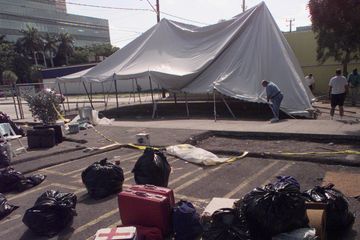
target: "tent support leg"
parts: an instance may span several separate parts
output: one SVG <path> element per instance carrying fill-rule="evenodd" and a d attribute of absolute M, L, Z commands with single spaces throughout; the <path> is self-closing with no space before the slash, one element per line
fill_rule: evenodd
<path fill-rule="evenodd" d="M 104 86 L 103 82 L 101 82 L 103 96 L 104 98 L 104 107 L 106 111 L 107 105 L 106 98 Z"/>
<path fill-rule="evenodd" d="M 185 93 L 185 97 L 186 107 L 187 117 L 189 118 L 190 117 L 189 112 L 188 102 L 187 93 Z"/>
<path fill-rule="evenodd" d="M 62 95 L 63 95 L 62 92 L 60 83 L 58 82 L 59 93 Z M 64 113 L 66 113 L 65 105 L 63 101 L 62 104 L 63 107 Z"/>
<path fill-rule="evenodd" d="M 236 117 L 228 104 L 225 99 L 223 95 L 221 94 L 222 99 L 229 111 L 234 119 L 236 119 Z"/>
<path fill-rule="evenodd" d="M 117 80 L 114 76 L 114 83 L 115 89 L 116 103 L 118 109 L 119 107 L 118 94 L 117 81 Z"/>
<path fill-rule="evenodd" d="M 138 83 L 137 78 L 135 78 L 135 82 L 137 91 L 138 92 L 138 96 L 140 103 L 142 103 L 141 99 L 141 95 L 139 90 L 142 90 L 137 87 L 139 86 Z"/>
<path fill-rule="evenodd" d="M 85 82 L 83 82 L 83 85 L 86 92 L 88 98 L 90 102 L 90 104 L 92 108 L 93 109 L 94 109 L 93 105 L 92 100 L 90 97 L 89 93 L 86 87 Z"/>
<path fill-rule="evenodd" d="M 155 104 L 153 93 L 152 81 L 150 76 L 149 75 L 149 80 L 151 95 L 153 106 L 153 108 L 152 119 L 156 118 L 155 117 L 155 116 L 157 109 L 156 102 Z"/>
<path fill-rule="evenodd" d="M 216 114 L 217 116 L 216 109 L 216 91 L 214 88 L 213 93 L 213 97 L 214 111 L 214 120 L 216 123 L 217 119 Z"/>
<path fill-rule="evenodd" d="M 174 103 L 177 104 L 177 97 L 176 93 L 173 93 L 174 99 Z"/>
<path fill-rule="evenodd" d="M 68 111 L 70 112 L 70 110 L 69 99 L 67 95 L 66 96 L 65 95 L 68 107 Z M 67 88 L 65 82 L 64 85 L 64 95 L 68 93 Z"/>
<path fill-rule="evenodd" d="M 90 97 L 92 101 L 93 99 L 93 93 L 92 82 L 90 82 Z"/>
<path fill-rule="evenodd" d="M 135 104 L 136 100 L 135 87 L 134 85 L 135 83 L 134 84 L 134 79 L 132 79 L 132 88 L 133 100 Z"/>

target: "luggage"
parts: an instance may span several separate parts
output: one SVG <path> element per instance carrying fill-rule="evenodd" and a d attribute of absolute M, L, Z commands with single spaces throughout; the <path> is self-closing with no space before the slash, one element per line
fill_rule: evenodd
<path fill-rule="evenodd" d="M 138 225 L 148 227 L 154 227 L 159 228 L 165 237 L 170 231 L 171 225 L 171 209 L 170 202 L 167 197 L 155 194 L 149 193 L 130 190 L 125 190 L 118 194 L 118 201 L 121 220 L 124 225 Z"/>
<path fill-rule="evenodd" d="M 173 207 L 175 206 L 175 200 L 173 190 L 168 188 L 163 187 L 159 187 L 152 185 L 147 184 L 145 185 L 134 185 L 130 187 L 131 190 L 144 192 L 156 194 L 164 196 L 168 198 L 170 202 L 170 206 Z"/>
<path fill-rule="evenodd" d="M 35 126 L 32 128 L 36 130 L 39 129 L 54 129 L 55 135 L 55 143 L 57 144 L 62 142 L 63 141 L 63 137 L 62 130 L 60 125 L 49 125 L 45 126 Z"/>
<path fill-rule="evenodd" d="M 135 227 L 119 227 L 115 228 L 106 228 L 100 229 L 96 232 L 95 239 L 93 240 L 138 240 L 137 236 L 137 232 Z"/>
<path fill-rule="evenodd" d="M 175 240 L 193 240 L 197 239 L 201 234 L 203 230 L 200 221 L 200 217 L 192 203 L 186 201 L 180 200 L 176 205 L 173 210 L 173 227 Z"/>
<path fill-rule="evenodd" d="M 27 131 L 28 148 L 30 149 L 37 148 L 51 148 L 51 147 L 55 146 L 55 130 L 53 129 L 31 129 Z"/>

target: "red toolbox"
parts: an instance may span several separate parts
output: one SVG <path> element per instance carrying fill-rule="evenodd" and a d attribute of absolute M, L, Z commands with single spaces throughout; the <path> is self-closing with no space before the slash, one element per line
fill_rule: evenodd
<path fill-rule="evenodd" d="M 138 225 L 148 227 L 154 227 L 159 228 L 164 236 L 168 235 L 170 233 L 171 223 L 171 210 L 170 203 L 167 197 L 161 195 L 131 190 L 123 190 L 118 196 L 118 200 L 120 215 L 121 220 L 123 225 Z"/>
<path fill-rule="evenodd" d="M 131 190 L 150 193 L 161 195 L 164 196 L 168 198 L 170 202 L 170 206 L 173 207 L 175 206 L 175 202 L 173 190 L 168 188 L 155 186 L 153 185 L 134 185 L 129 188 Z"/>

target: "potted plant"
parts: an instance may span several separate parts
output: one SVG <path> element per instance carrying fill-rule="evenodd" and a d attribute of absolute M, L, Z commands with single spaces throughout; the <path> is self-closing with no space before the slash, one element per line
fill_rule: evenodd
<path fill-rule="evenodd" d="M 56 125 L 56 120 L 60 119 L 59 118 L 61 113 L 61 109 L 60 105 L 64 100 L 63 96 L 50 89 L 44 89 L 34 95 L 26 95 L 25 99 L 28 103 L 30 112 L 34 118 L 39 120 L 44 124 L 41 126 L 36 126 L 33 128 L 38 130 L 42 129 L 53 128 L 55 132 L 55 143 L 61 143 L 63 138 L 62 134 L 61 127 L 62 126 Z"/>

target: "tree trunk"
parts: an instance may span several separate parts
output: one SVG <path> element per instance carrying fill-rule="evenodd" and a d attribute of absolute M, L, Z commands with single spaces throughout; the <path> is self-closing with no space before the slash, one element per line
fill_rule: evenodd
<path fill-rule="evenodd" d="M 66 65 L 68 65 L 68 55 L 65 55 Z"/>
<path fill-rule="evenodd" d="M 35 50 L 33 53 L 34 57 L 35 65 L 38 65 L 36 54 Z"/>
<path fill-rule="evenodd" d="M 47 68 L 47 64 L 45 54 L 44 52 L 41 52 L 43 57 L 44 64 L 45 68 Z"/>
<path fill-rule="evenodd" d="M 54 67 L 53 54 L 51 51 L 50 54 L 51 67 Z"/>
<path fill-rule="evenodd" d="M 350 51 L 346 51 L 346 54 L 344 59 L 342 63 L 343 70 L 343 74 L 346 78 L 348 75 L 348 65 L 350 61 Z"/>

